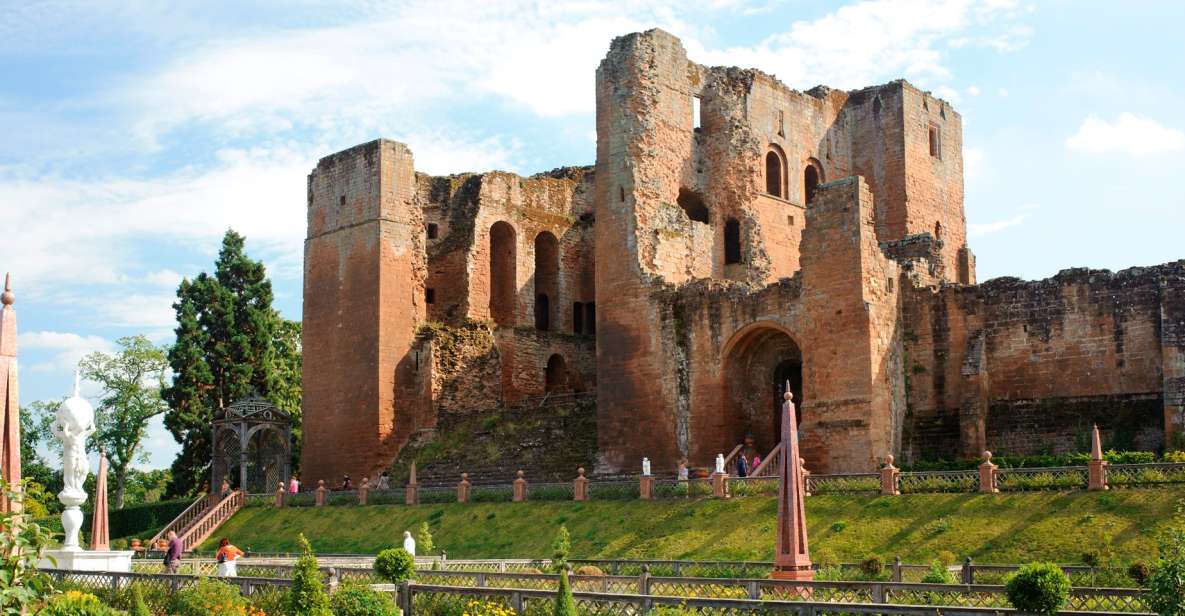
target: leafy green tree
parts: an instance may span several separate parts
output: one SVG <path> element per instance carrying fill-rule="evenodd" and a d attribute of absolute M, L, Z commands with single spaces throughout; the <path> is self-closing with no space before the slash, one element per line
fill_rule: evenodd
<path fill-rule="evenodd" d="M 168 408 L 161 395 L 168 366 L 165 350 L 154 345 L 143 335 L 120 338 L 117 342 L 121 348 L 116 354 L 96 352 L 85 357 L 79 364 L 84 378 L 99 384 L 103 391 L 95 416 L 96 431 L 90 439 L 90 449 L 104 449 L 110 462 L 115 482 L 114 507 L 122 510 L 128 476 L 132 463 L 148 461 L 148 455 L 141 445 L 151 419 L 166 412 Z"/>
<path fill-rule="evenodd" d="M 389 583 L 398 584 L 415 576 L 415 564 L 414 557 L 406 550 L 400 548 L 391 548 L 381 551 L 376 557 L 373 564 L 374 571 L 380 578 Z"/>
<path fill-rule="evenodd" d="M 302 368 L 301 341 L 301 322 L 280 319 L 275 332 L 274 347 L 275 354 L 274 369 L 275 378 L 270 399 L 280 409 L 290 414 L 293 440 L 292 455 L 292 468 L 298 471 L 302 441 L 302 416 L 301 412 L 302 388 L 301 372 Z"/>
<path fill-rule="evenodd" d="M 51 402 L 35 401 L 21 408 L 20 415 L 21 443 L 22 475 L 26 482 L 25 506 L 27 511 L 33 516 L 46 515 L 60 511 L 61 505 L 54 495 L 63 488 L 60 469 L 55 469 L 41 456 L 39 449 L 50 449 L 55 441 L 48 430 L 59 401 Z"/>
<path fill-rule="evenodd" d="M 272 306 L 273 294 L 264 266 L 246 255 L 242 236 L 229 229 L 224 238 L 213 276 L 202 273 L 192 280 L 182 280 L 174 307 L 177 319 L 176 342 L 167 354 L 174 378 L 163 394 L 170 408 L 165 417 L 165 425 L 183 447 L 172 466 L 171 495 L 187 495 L 196 492 L 208 475 L 212 441 L 211 424 L 216 415 L 235 401 L 252 393 L 267 397 L 291 411 L 299 404 L 299 369 L 293 369 L 293 353 L 300 353 L 292 332 L 299 329 L 284 324 Z M 280 358 L 277 347 L 281 347 L 284 355 Z"/>

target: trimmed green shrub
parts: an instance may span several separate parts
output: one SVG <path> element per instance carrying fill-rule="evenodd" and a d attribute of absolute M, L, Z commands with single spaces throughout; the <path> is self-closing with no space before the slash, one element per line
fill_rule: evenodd
<path fill-rule="evenodd" d="M 558 571 L 564 570 L 568 560 L 571 547 L 570 535 L 565 525 L 561 525 L 556 535 L 552 545 L 552 566 Z"/>
<path fill-rule="evenodd" d="M 414 557 L 408 552 L 402 548 L 390 548 L 379 553 L 376 557 L 373 565 L 375 573 L 386 582 L 396 584 L 415 577 L 415 566 Z"/>
<path fill-rule="evenodd" d="M 1011 604 L 1018 610 L 1024 612 L 1048 615 L 1056 614 L 1065 604 L 1070 588 L 1070 581 L 1065 573 L 1058 565 L 1051 563 L 1032 563 L 1024 565 L 1006 579 L 1006 594 Z"/>
<path fill-rule="evenodd" d="M 126 615 L 126 613 L 104 605 L 95 595 L 75 590 L 71 590 L 59 595 L 53 596 L 41 610 L 36 613 L 42 616 L 115 616 Z"/>
<path fill-rule="evenodd" d="M 297 559 L 296 566 L 293 572 L 293 583 L 288 594 L 288 613 L 293 614 L 298 614 L 302 616 L 332 616 L 329 606 L 329 598 L 324 590 L 322 577 L 317 561 L 310 544 L 302 532 L 298 538 L 303 554 Z"/>
<path fill-rule="evenodd" d="M 435 549 L 433 537 L 430 531 L 430 527 L 428 522 L 424 520 L 421 524 L 415 538 L 417 547 L 420 552 L 425 555 L 430 555 Z"/>
<path fill-rule="evenodd" d="M 1144 586 L 1147 582 L 1151 574 L 1151 570 L 1146 563 L 1137 561 L 1132 563 L 1127 570 L 1127 577 L 1139 586 Z"/>
<path fill-rule="evenodd" d="M 883 573 L 884 567 L 882 559 L 876 555 L 868 555 L 860 564 L 860 570 L 862 574 L 870 578 L 874 578 L 879 576 Z"/>
<path fill-rule="evenodd" d="M 175 616 L 215 616 L 232 613 L 232 610 L 245 610 L 250 603 L 241 594 L 238 588 L 227 583 L 211 579 L 205 579 L 192 586 L 179 590 L 174 596 L 171 614 Z"/>
<path fill-rule="evenodd" d="M 149 609 L 144 599 L 142 591 L 138 585 L 133 585 L 131 588 L 132 604 L 131 616 L 152 616 L 152 613 Z"/>
<path fill-rule="evenodd" d="M 553 612 L 553 616 L 577 616 L 577 613 L 571 588 L 569 581 L 567 569 L 563 568 L 560 573 L 559 586 Z"/>
<path fill-rule="evenodd" d="M 954 577 L 948 569 L 939 560 L 935 560 L 931 564 L 930 568 L 921 580 L 922 583 L 937 584 L 951 584 L 955 583 Z"/>
<path fill-rule="evenodd" d="M 331 598 L 331 605 L 334 616 L 397 616 L 399 612 L 393 600 L 388 594 L 374 590 L 365 585 L 351 584 L 344 585 L 335 592 Z"/>

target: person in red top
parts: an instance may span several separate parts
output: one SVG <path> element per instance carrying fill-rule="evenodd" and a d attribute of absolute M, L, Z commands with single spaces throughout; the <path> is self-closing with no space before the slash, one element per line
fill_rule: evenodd
<path fill-rule="evenodd" d="M 237 559 L 245 556 L 244 552 L 235 546 L 231 544 L 227 538 L 222 538 L 219 544 L 219 548 L 216 554 L 216 559 L 218 563 L 217 575 L 221 577 L 237 577 Z"/>

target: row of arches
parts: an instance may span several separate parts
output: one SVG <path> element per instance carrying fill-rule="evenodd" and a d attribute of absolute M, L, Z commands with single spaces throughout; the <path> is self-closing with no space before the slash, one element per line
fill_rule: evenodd
<path fill-rule="evenodd" d="M 786 157 L 784 151 L 775 144 L 771 144 L 765 156 L 765 170 L 766 194 L 783 199 L 789 199 L 788 176 Z M 825 181 L 822 164 L 813 157 L 808 159 L 803 171 L 803 202 L 808 205 L 812 203 L 818 186 Z"/>
<path fill-rule="evenodd" d="M 500 326 L 514 326 L 516 321 L 517 273 L 516 230 L 506 221 L 498 221 L 490 228 L 490 276 L 489 311 L 492 319 Z M 559 240 L 550 231 L 542 231 L 534 238 L 534 327 L 541 331 L 550 331 L 559 323 L 558 309 L 560 258 Z M 585 309 L 585 304 L 578 303 L 574 304 L 574 313 L 579 309 L 581 318 L 573 323 L 574 333 L 582 333 L 586 330 L 592 331 L 593 305 L 590 301 Z"/>

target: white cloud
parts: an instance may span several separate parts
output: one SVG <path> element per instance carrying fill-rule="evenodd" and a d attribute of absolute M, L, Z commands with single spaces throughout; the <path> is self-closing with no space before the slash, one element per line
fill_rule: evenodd
<path fill-rule="evenodd" d="M 48 360 L 31 365 L 30 370 L 37 372 L 72 371 L 76 369 L 79 361 L 88 354 L 97 351 L 112 353 L 116 348 L 113 343 L 101 337 L 90 335 L 85 336 L 68 332 L 46 331 L 21 332 L 18 336 L 18 347 L 22 350 L 40 351 L 49 356 Z"/>
<path fill-rule="evenodd" d="M 1132 156 L 1150 156 L 1185 151 L 1185 131 L 1164 126 L 1153 119 L 1138 116 L 1128 112 L 1122 112 L 1113 123 L 1090 114 L 1083 122 L 1076 133 L 1065 140 L 1066 148 L 1072 151 L 1096 154 L 1126 154 Z"/>
<path fill-rule="evenodd" d="M 979 96 L 981 92 L 980 87 L 973 85 L 966 88 L 966 92 L 971 96 Z"/>
<path fill-rule="evenodd" d="M 942 80 L 950 75 L 940 43 L 969 32 L 984 32 L 981 38 L 968 38 L 965 45 L 998 46 L 985 37 L 1015 37 L 1016 2 L 982 0 L 868 0 L 844 6 L 820 18 L 791 22 L 785 31 L 748 46 L 717 50 L 706 43 L 712 30 L 691 25 L 709 11 L 765 11 L 771 3 L 740 4 L 735 0 L 702 0 L 676 6 L 654 0 L 622 4 L 606 0 L 542 5 L 524 0 L 495 3 L 419 0 L 368 13 L 365 18 L 326 27 L 259 32 L 204 41 L 152 74 L 130 76 L 108 98 L 136 110 L 138 135 L 148 144 L 157 144 L 162 134 L 188 123 L 205 123 L 225 134 L 237 136 L 283 132 L 302 125 L 332 136 L 401 128 L 391 122 L 415 122 L 415 116 L 436 104 L 474 103 L 493 96 L 545 116 L 592 112 L 594 104 L 594 71 L 614 36 L 658 26 L 679 35 L 696 62 L 756 67 L 777 74 L 790 85 L 804 87 L 822 83 L 843 88 L 860 87 L 898 76 Z"/>
<path fill-rule="evenodd" d="M 1028 214 L 1019 214 L 1010 218 L 987 223 L 968 224 L 968 234 L 971 236 L 982 236 L 999 232 L 1003 230 L 1021 225 L 1028 218 Z"/>

